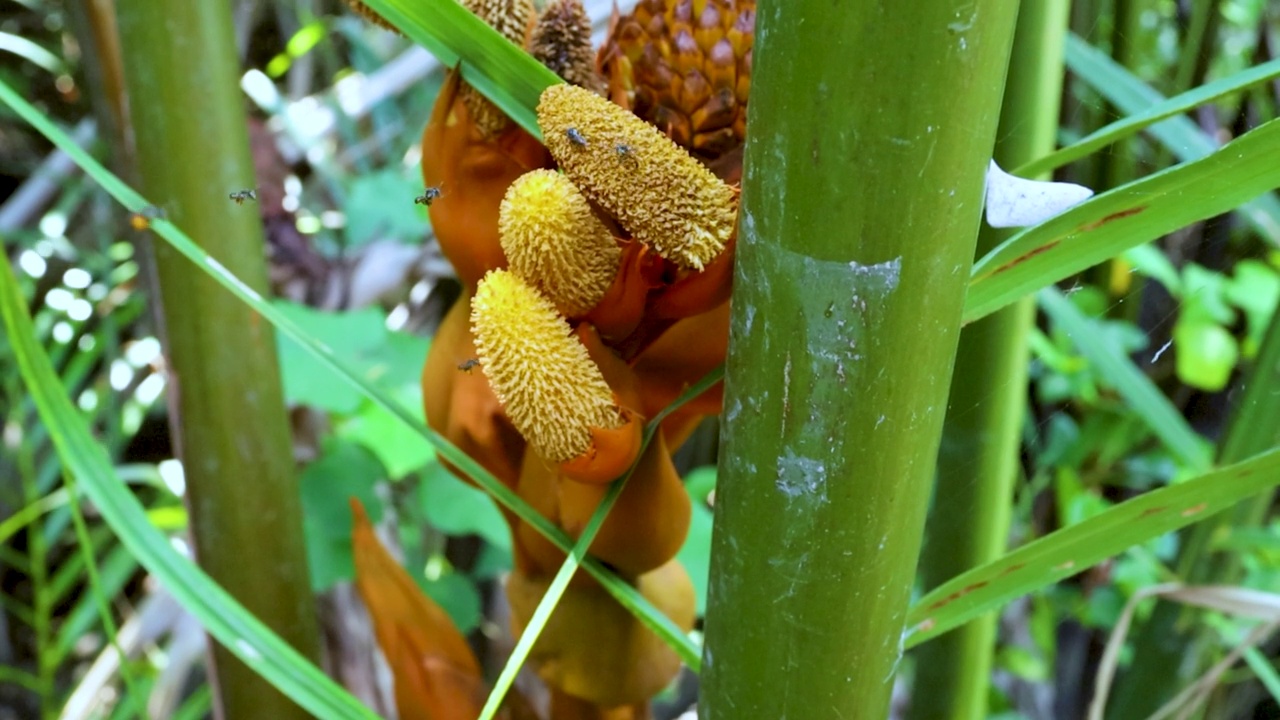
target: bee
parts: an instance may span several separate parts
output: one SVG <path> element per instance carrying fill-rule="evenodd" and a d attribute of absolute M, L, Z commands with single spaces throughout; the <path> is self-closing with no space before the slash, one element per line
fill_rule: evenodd
<path fill-rule="evenodd" d="M 150 227 L 153 220 L 165 218 L 165 213 L 163 209 L 153 205 L 148 205 L 130 216 L 129 221 L 132 228 L 138 231 L 146 230 Z"/>
<path fill-rule="evenodd" d="M 439 199 L 442 195 L 442 191 L 440 187 L 427 187 L 422 194 L 414 199 L 414 203 L 430 207 L 435 200 Z"/>
<path fill-rule="evenodd" d="M 615 146 L 615 153 L 621 161 L 633 164 L 637 162 L 634 149 L 631 145 L 624 143 L 617 143 Z"/>
<path fill-rule="evenodd" d="M 577 128 L 574 127 L 570 127 L 565 130 L 565 134 L 571 143 L 580 147 L 585 147 L 589 144 L 587 140 Z"/>
<path fill-rule="evenodd" d="M 470 374 L 474 368 L 480 365 L 479 359 L 473 358 L 465 361 L 457 366 L 458 370 L 465 372 Z"/>
<path fill-rule="evenodd" d="M 229 193 L 229 199 L 233 200 L 237 205 L 241 205 L 247 200 L 257 201 L 257 194 L 256 189 L 243 189 Z"/>

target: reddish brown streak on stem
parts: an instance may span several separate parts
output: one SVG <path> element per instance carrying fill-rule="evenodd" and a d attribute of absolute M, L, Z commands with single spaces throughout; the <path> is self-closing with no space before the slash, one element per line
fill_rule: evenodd
<path fill-rule="evenodd" d="M 1159 506 L 1150 508 L 1142 512 L 1139 517 L 1140 519 L 1163 512 L 1168 509 L 1166 506 Z"/>

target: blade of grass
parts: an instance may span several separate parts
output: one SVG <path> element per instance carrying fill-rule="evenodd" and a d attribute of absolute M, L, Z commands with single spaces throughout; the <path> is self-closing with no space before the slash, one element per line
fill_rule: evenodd
<path fill-rule="evenodd" d="M 543 89 L 564 81 L 454 0 L 362 0 L 366 5 L 433 54 L 446 66 L 458 67 L 463 78 L 536 138 L 542 138 L 534 112 Z"/>
<path fill-rule="evenodd" d="M 164 535 L 150 525 L 140 504 L 115 475 L 104 448 L 92 437 L 79 414 L 71 404 L 40 345 L 35 341 L 30 316 L 6 257 L 0 264 L 0 312 L 24 382 L 51 436 L 68 476 L 73 478 L 140 563 L 160 579 L 190 612 L 197 616 L 208 631 L 245 662 L 306 709 L 324 718 L 373 718 L 377 717 L 323 674 L 256 619 L 190 561 L 177 553 Z"/>
<path fill-rule="evenodd" d="M 1040 306 L 1059 328 L 1066 332 L 1079 350 L 1125 400 L 1128 407 L 1138 415 L 1164 444 L 1169 453 L 1195 471 L 1204 472 L 1212 466 L 1211 448 L 1208 442 L 1195 432 L 1159 388 L 1137 368 L 1129 357 L 1120 353 L 1098 333 L 1085 315 L 1058 289 L 1051 287 L 1040 290 L 1038 297 Z"/>
<path fill-rule="evenodd" d="M 1124 113 L 1139 113 L 1166 100 L 1163 96 L 1106 55 L 1078 36 L 1068 35 L 1065 58 L 1070 69 L 1098 91 Z M 1209 155 L 1218 148 L 1218 143 L 1187 117 L 1175 117 L 1149 128 L 1149 132 L 1176 157 L 1184 162 L 1199 159 Z M 1265 195 L 1241 206 L 1244 216 L 1260 234 L 1273 244 L 1280 244 L 1280 199 L 1273 195 Z"/>
<path fill-rule="evenodd" d="M 1267 656 L 1255 647 L 1251 647 L 1244 650 L 1243 657 L 1247 664 L 1275 702 L 1280 704 L 1280 675 Z"/>
<path fill-rule="evenodd" d="M 651 442 L 661 423 L 670 413 L 710 388 L 721 379 L 724 372 L 720 369 L 713 372 L 689 389 L 648 423 L 645 430 L 640 452 L 632 466 L 619 478 L 614 481 L 596 509 L 536 608 L 493 688 L 478 720 L 494 720 L 502 702 L 583 559 L 587 557 L 587 551 Z M 696 673 L 700 667 L 691 664 Z"/>
<path fill-rule="evenodd" d="M 1143 130 L 1159 122 L 1257 85 L 1280 76 L 1280 59 L 1276 59 L 1193 89 L 1179 95 L 1158 102 L 1099 129 L 1078 141 L 1016 168 L 1011 173 L 1025 178 L 1051 171 Z"/>
<path fill-rule="evenodd" d="M 1280 120 L 1273 120 L 1243 135 L 1205 158 L 1169 168 L 1099 195 L 1046 222 L 1020 232 L 975 263 L 966 300 L 964 322 L 973 322 L 1033 291 L 1088 268 L 1129 249 L 1197 221 L 1220 214 L 1280 185 Z"/>
<path fill-rule="evenodd" d="M 1280 448 L 1134 498 L 1070 527 L 1063 528 L 1007 554 L 999 560 L 961 574 L 927 593 L 909 610 L 906 647 L 917 645 L 941 634 L 986 611 L 991 610 L 1015 598 L 1075 574 L 1112 555 L 1136 545 L 1205 518 L 1257 493 L 1280 484 Z"/>
<path fill-rule="evenodd" d="M 563 551 L 568 553 L 574 545 L 567 535 L 445 438 L 417 421 L 404 406 L 362 378 L 361 374 L 335 355 L 329 348 L 317 342 L 291 320 L 254 291 L 242 283 L 169 221 L 158 217 L 151 222 L 151 229 L 205 272 L 328 367 L 342 380 L 351 384 L 363 395 L 419 434 L 458 469 Z M 0 79 L 0 99 L 70 156 L 80 167 L 124 206 L 134 212 L 141 212 L 150 207 L 144 198 L 72 142 L 69 138 Z M 633 588 L 592 557 L 582 565 L 612 596 L 673 647 L 690 667 L 699 668 L 701 651 L 667 618 Z"/>

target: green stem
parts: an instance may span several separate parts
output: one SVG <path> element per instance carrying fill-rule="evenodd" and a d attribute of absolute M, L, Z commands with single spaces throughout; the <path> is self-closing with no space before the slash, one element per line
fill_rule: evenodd
<path fill-rule="evenodd" d="M 176 398 L 174 429 L 185 473 L 191 529 L 198 559 L 208 573 L 274 631 L 313 661 L 318 657 L 317 625 L 304 551 L 300 503 L 271 325 L 205 275 L 196 271 L 171 245 L 154 245 L 172 398 Z M 255 185 L 228 4 L 225 0 L 120 0 L 119 22 L 136 155 L 146 194 L 212 256 L 248 286 L 264 293 L 267 284 L 262 231 L 256 205 L 231 203 L 228 193 Z M 221 718 L 305 718 L 306 714 L 222 646 L 213 651 L 217 708 Z"/>
<path fill-rule="evenodd" d="M 980 210 L 985 170 L 994 138 L 1017 5 L 1014 1 L 912 0 L 894 4 L 767 0 L 758 6 L 753 84 L 737 255 L 704 658 L 702 718 L 885 718 L 904 639 L 905 617 L 917 559 Z"/>
<path fill-rule="evenodd" d="M 1006 550 L 1014 482 L 1017 475 L 1027 377 L 1027 335 L 1034 319 L 1034 300 L 1027 298 L 964 328 L 961 334 L 938 462 L 937 478 L 920 565 L 921 585 L 926 591 L 963 572 L 996 559 Z M 1018 18 L 994 157 L 1004 167 L 1013 167 L 1053 151 L 1063 79 L 1063 52 L 1069 12 L 1068 0 L 1047 0 L 1024 3 Z M 915 650 L 917 694 L 909 715 L 913 719 L 977 720 L 986 718 L 998 613 L 989 613 Z M 978 254 L 986 253 L 1013 233 L 984 226 L 978 236 Z"/>

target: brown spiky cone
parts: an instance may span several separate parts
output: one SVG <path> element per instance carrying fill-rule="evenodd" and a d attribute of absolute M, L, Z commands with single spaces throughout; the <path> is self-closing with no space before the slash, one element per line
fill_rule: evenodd
<path fill-rule="evenodd" d="M 539 61 L 569 83 L 584 88 L 601 95 L 605 95 L 605 85 L 602 77 L 596 72 L 593 48 L 591 44 L 591 22 L 580 0 L 551 0 L 546 4 L 530 38 L 529 51 Z"/>
<path fill-rule="evenodd" d="M 611 99 L 660 129 L 703 160 L 711 162 L 740 148 L 745 135 L 754 33 L 755 0 L 641 0 L 630 15 L 615 18 L 610 34 L 598 57 L 602 73 L 609 80 Z"/>

